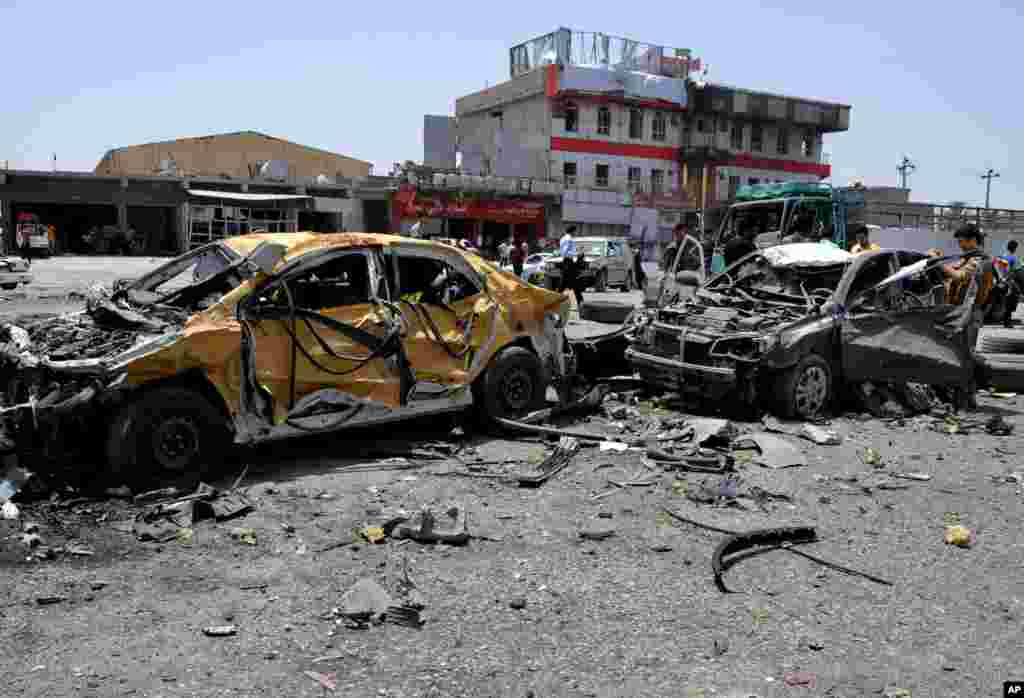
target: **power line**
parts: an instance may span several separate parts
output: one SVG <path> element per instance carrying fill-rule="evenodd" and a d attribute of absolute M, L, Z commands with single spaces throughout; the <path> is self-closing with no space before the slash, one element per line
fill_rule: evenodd
<path fill-rule="evenodd" d="M 1000 177 L 1000 173 L 996 172 L 992 168 L 988 168 L 987 172 L 980 177 L 986 181 L 986 188 L 985 209 L 990 208 L 990 196 L 992 179 Z"/>
<path fill-rule="evenodd" d="M 905 155 L 897 169 L 900 174 L 901 180 L 901 188 L 907 189 L 907 177 L 911 171 L 916 170 L 916 165 Z"/>

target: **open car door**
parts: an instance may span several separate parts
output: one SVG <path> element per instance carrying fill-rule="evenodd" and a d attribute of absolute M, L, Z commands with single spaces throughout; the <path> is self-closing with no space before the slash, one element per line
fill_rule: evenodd
<path fill-rule="evenodd" d="M 934 269 L 925 271 L 921 278 L 905 277 L 886 282 L 898 269 L 897 262 L 907 262 L 891 252 L 875 256 L 859 269 L 857 277 L 849 287 L 848 300 L 841 322 L 841 346 L 842 368 L 845 379 L 853 383 L 868 382 L 915 383 L 967 387 L 974 370 L 973 358 L 967 348 L 966 333 L 970 307 L 961 305 L 946 305 L 942 296 L 934 291 Z"/>
<path fill-rule="evenodd" d="M 658 307 L 663 307 L 677 300 L 694 295 L 697 289 L 706 281 L 704 249 L 702 244 L 694 237 L 687 235 L 679 247 L 674 261 L 664 275 L 662 281 L 657 302 Z"/>
<path fill-rule="evenodd" d="M 401 312 L 404 329 L 402 342 L 415 379 L 410 401 L 453 398 L 469 388 L 478 349 L 492 336 L 499 308 L 485 291 L 482 281 L 461 256 L 418 245 L 399 245 L 388 248 L 387 253 L 395 290 L 392 299 Z"/>
<path fill-rule="evenodd" d="M 248 389 L 258 411 L 275 423 L 324 417 L 325 426 L 335 427 L 368 409 L 379 411 L 402 406 L 413 384 L 400 339 L 400 323 L 390 308 L 379 299 L 380 275 L 373 249 L 342 248 L 307 255 L 290 264 L 258 290 L 240 308 L 240 318 L 243 322 L 243 365 L 250 365 Z"/>

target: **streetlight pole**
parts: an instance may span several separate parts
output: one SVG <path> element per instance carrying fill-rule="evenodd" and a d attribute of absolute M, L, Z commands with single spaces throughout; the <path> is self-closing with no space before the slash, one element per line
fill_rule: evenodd
<path fill-rule="evenodd" d="M 986 181 L 986 192 L 985 207 L 986 209 L 990 208 L 990 196 L 992 180 L 1000 177 L 1000 174 L 991 168 L 989 168 L 985 174 L 980 177 Z"/>

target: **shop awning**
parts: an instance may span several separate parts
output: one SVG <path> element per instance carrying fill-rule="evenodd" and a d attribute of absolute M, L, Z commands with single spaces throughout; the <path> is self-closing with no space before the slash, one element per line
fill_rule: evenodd
<path fill-rule="evenodd" d="M 263 202 L 310 199 L 314 197 L 306 195 L 292 194 L 278 194 L 235 192 L 229 192 L 209 190 L 200 190 L 190 189 L 186 191 L 190 196 L 226 200 L 248 202 Z"/>

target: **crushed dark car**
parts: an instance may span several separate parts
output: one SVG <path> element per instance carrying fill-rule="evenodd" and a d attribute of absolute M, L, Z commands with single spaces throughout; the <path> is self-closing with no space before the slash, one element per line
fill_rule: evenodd
<path fill-rule="evenodd" d="M 818 243 L 798 243 L 775 246 L 751 253 L 708 281 L 685 299 L 681 293 L 663 294 L 657 310 L 637 318 L 631 332 L 627 360 L 648 384 L 715 403 L 726 401 L 762 405 L 783 416 L 809 418 L 824 412 L 845 386 L 868 382 L 917 383 L 966 390 L 976 378 L 976 365 L 965 338 L 970 312 L 966 305 L 946 305 L 942 271 L 923 253 L 905 250 L 884 250 L 854 256 L 834 246 Z M 678 260 L 671 273 L 682 284 L 695 285 L 693 273 L 676 272 Z"/>

